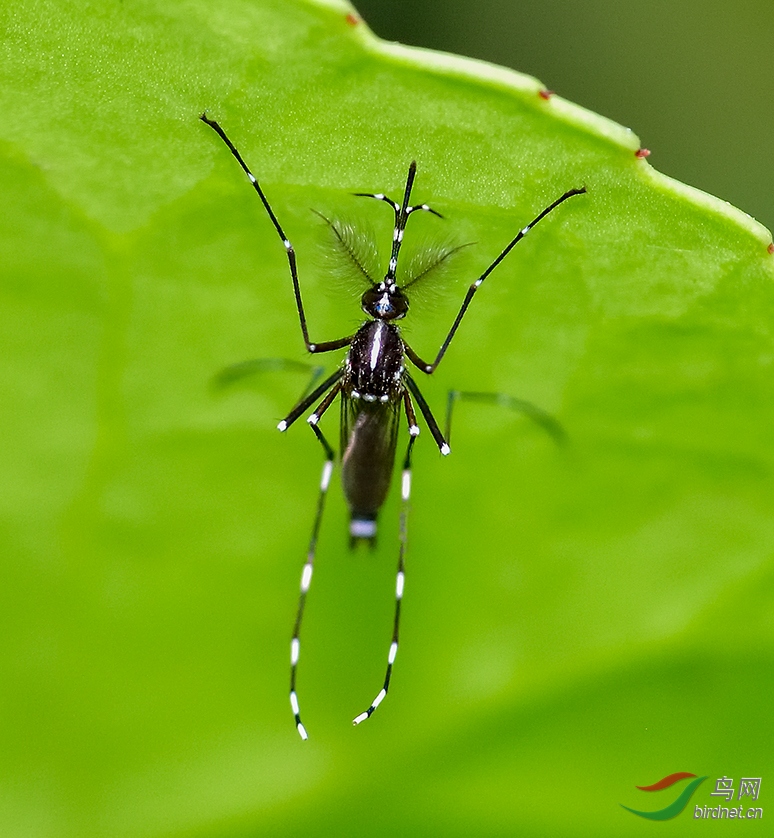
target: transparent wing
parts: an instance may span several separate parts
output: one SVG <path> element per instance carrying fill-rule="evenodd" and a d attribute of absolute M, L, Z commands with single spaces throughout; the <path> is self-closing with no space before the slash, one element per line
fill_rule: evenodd
<path fill-rule="evenodd" d="M 394 465 L 399 423 L 401 401 L 382 403 L 365 403 L 362 399 L 356 400 L 342 396 L 341 448 L 342 452 L 342 483 L 350 508 L 354 512 L 376 514 L 383 503 L 388 492 Z"/>

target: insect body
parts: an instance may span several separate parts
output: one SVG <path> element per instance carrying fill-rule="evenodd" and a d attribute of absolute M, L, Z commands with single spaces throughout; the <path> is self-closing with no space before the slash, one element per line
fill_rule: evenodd
<path fill-rule="evenodd" d="M 351 511 L 350 534 L 352 543 L 359 538 L 372 539 L 376 533 L 376 518 L 389 489 L 395 456 L 399 411 L 404 399 L 404 351 L 398 328 L 381 320 L 374 320 L 365 324 L 355 336 L 346 359 L 342 384 L 342 418 L 341 427 L 342 481 L 345 495 Z M 419 430 L 414 423 L 414 433 Z"/>
<path fill-rule="evenodd" d="M 401 604 L 404 590 L 407 512 L 411 486 L 411 453 L 420 430 L 414 409 L 416 403 L 441 454 L 448 455 L 451 450 L 422 394 L 407 369 L 407 360 L 423 373 L 432 374 L 444 356 L 475 293 L 489 275 L 533 226 L 571 196 L 586 192 L 585 187 L 569 190 L 543 210 L 530 224 L 522 228 L 485 271 L 470 286 L 455 319 L 432 363 L 424 362 L 402 338 L 396 322 L 408 313 L 408 289 L 419 277 L 410 277 L 400 285 L 397 279 L 398 261 L 408 218 L 415 210 L 441 215 L 425 204 L 410 205 L 417 163 L 411 162 L 401 204 L 380 193 L 355 193 L 388 203 L 394 212 L 392 247 L 387 269 L 380 281 L 371 276 L 341 229 L 325 218 L 344 253 L 351 259 L 367 285 L 360 304 L 368 319 L 354 335 L 317 344 L 310 341 L 298 278 L 295 253 L 258 182 L 220 125 L 203 114 L 200 118 L 220 136 L 246 174 L 262 202 L 286 250 L 301 330 L 308 352 L 321 353 L 349 347 L 343 365 L 304 398 L 291 411 L 277 426 L 282 432 L 321 399 L 307 421 L 324 449 L 325 458 L 316 513 L 306 561 L 303 567 L 298 607 L 291 643 L 290 701 L 296 727 L 303 740 L 309 737 L 301 721 L 296 685 L 302 617 L 313 571 L 318 533 L 335 458 L 334 451 L 319 426 L 322 418 L 338 396 L 341 402 L 341 450 L 342 482 L 350 513 L 350 543 L 362 540 L 373 543 L 376 534 L 378 513 L 387 496 L 394 465 L 400 415 L 405 414 L 410 435 L 402 466 L 400 536 L 393 629 L 384 684 L 369 708 L 354 719 L 356 725 L 369 718 L 386 696 L 398 648 Z M 424 275 L 452 255 L 458 248 L 440 249 L 420 271 Z"/>

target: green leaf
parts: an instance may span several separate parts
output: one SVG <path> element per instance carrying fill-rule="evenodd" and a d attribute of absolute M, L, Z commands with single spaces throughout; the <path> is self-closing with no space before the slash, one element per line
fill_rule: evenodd
<path fill-rule="evenodd" d="M 292 0 L 74 3 L 25 0 L 0 11 L 2 379 L 7 401 L 2 417 L 3 592 L 1 834 L 10 836 L 501 835 L 634 835 L 648 827 L 620 807 L 648 808 L 634 788 L 679 770 L 711 777 L 691 802 L 707 806 L 714 777 L 771 776 L 774 403 L 771 315 L 774 272 L 770 233 L 726 204 L 661 176 L 639 157 L 634 134 L 556 97 L 542 99 L 539 82 L 486 64 L 379 43 L 345 3 Z M 445 216 L 413 218 L 406 237 L 475 241 L 453 293 L 408 316 L 404 334 L 421 356 L 433 357 L 468 286 L 521 227 L 566 189 L 587 186 L 523 240 L 480 290 L 436 377 L 419 383 L 440 419 L 447 389 L 501 392 L 530 401 L 560 419 L 569 441 L 559 449 L 542 429 L 514 411 L 464 401 L 456 409 L 452 457 L 441 460 L 425 428 L 417 446 L 401 645 L 388 700 L 366 725 L 350 727 L 381 686 L 392 618 L 398 507 L 394 491 L 382 514 L 376 552 L 346 550 L 346 510 L 336 483 L 329 499 L 304 626 L 299 690 L 310 742 L 297 740 L 287 702 L 288 643 L 317 491 L 322 452 L 302 421 L 282 437 L 273 429 L 306 385 L 305 373 L 268 367 L 236 386 L 213 391 L 212 378 L 227 365 L 255 358 L 305 360 L 283 248 L 242 171 L 198 115 L 205 110 L 224 126 L 258 176 L 296 249 L 313 340 L 348 335 L 361 320 L 356 297 L 331 292 L 316 249 L 323 222 L 309 210 L 364 219 L 389 244 L 390 210 L 348 194 L 356 190 L 400 194 L 410 159 L 419 162 L 415 194 Z M 337 439 L 334 410 L 323 425 Z"/>

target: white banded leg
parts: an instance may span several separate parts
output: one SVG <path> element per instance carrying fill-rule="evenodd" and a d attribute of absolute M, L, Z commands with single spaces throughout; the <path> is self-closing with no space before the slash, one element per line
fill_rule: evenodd
<path fill-rule="evenodd" d="M 351 336 L 345 338 L 317 343 L 310 341 L 297 270 L 295 251 L 290 241 L 287 237 L 266 197 L 260 184 L 247 165 L 239 152 L 220 125 L 203 113 L 199 118 L 214 130 L 229 149 L 231 153 L 248 178 L 264 207 L 281 241 L 286 253 L 292 282 L 298 317 L 303 337 L 307 350 L 311 353 L 318 353 L 327 352 L 347 346 L 351 343 Z"/>
<path fill-rule="evenodd" d="M 406 384 L 410 393 L 416 401 L 441 454 L 446 456 L 452 452 L 447 440 L 444 437 L 436 421 L 428 404 L 411 376 L 406 374 L 405 378 Z M 413 405 L 412 407 L 412 416 L 413 414 Z"/>
<path fill-rule="evenodd" d="M 313 431 L 325 450 L 326 458 L 322 471 L 316 512 L 306 560 L 302 570 L 298 604 L 291 642 L 290 703 L 298 733 L 304 741 L 308 738 L 308 734 L 301 720 L 298 698 L 296 688 L 297 668 L 300 655 L 300 632 L 306 599 L 312 577 L 317 543 L 323 512 L 334 464 L 334 451 L 318 426 L 318 422 L 340 391 L 342 385 L 336 384 L 321 403 L 315 412 L 309 416 L 308 421 Z"/>
<path fill-rule="evenodd" d="M 370 717 L 386 696 L 389 689 L 392 672 L 398 649 L 401 609 L 405 580 L 405 555 L 407 543 L 407 522 L 411 485 L 411 457 L 413 446 L 420 430 L 416 422 L 416 418 L 408 392 L 403 395 L 409 427 L 410 438 L 402 470 L 401 489 L 402 504 L 400 518 L 400 537 L 399 558 L 396 577 L 394 622 L 391 643 L 389 649 L 387 667 L 383 686 L 367 710 L 357 716 L 353 721 L 353 725 L 358 725 Z"/>
<path fill-rule="evenodd" d="M 433 373 L 444 356 L 475 294 L 489 275 L 507 256 L 514 247 L 520 241 L 543 219 L 564 202 L 574 196 L 581 195 L 587 191 L 585 185 L 583 187 L 569 190 L 541 211 L 530 223 L 523 227 L 490 265 L 470 286 L 454 321 L 433 362 L 429 363 L 425 361 L 406 343 L 405 347 L 406 353 L 409 358 L 420 370 L 429 375 Z"/>

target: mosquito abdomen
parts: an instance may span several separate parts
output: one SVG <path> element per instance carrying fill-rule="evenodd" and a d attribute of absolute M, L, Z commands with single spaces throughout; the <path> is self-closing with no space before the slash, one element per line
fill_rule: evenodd
<path fill-rule="evenodd" d="M 397 411 L 393 405 L 350 400 L 349 407 L 353 414 L 342 458 L 342 481 L 344 493 L 351 513 L 350 534 L 353 539 L 372 540 L 376 534 L 376 518 L 389 490 L 395 457 L 395 448 L 397 436 Z"/>

